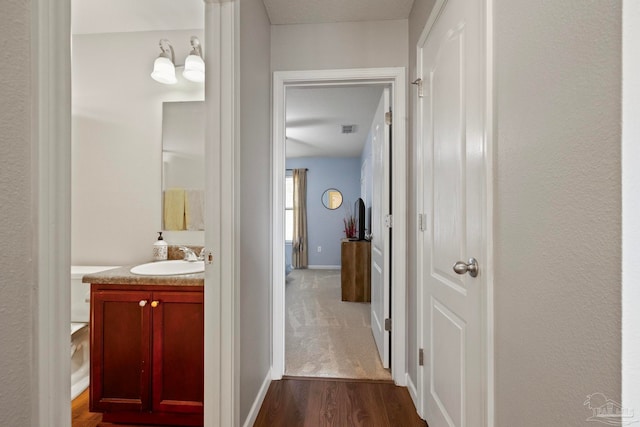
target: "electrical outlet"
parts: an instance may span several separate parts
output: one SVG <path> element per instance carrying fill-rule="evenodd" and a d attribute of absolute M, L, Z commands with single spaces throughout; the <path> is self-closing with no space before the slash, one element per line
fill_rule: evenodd
<path fill-rule="evenodd" d="M 322 252 L 322 247 L 320 246 L 317 247 L 317 251 L 318 253 Z"/>

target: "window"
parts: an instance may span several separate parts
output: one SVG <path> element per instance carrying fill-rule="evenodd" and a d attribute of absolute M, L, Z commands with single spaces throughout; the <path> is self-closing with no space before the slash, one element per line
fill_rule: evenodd
<path fill-rule="evenodd" d="M 293 237 L 293 176 L 289 174 L 285 178 L 285 242 L 291 242 Z"/>

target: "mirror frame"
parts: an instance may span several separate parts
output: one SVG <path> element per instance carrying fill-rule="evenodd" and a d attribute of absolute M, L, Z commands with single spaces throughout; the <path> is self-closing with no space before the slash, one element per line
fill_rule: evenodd
<path fill-rule="evenodd" d="M 321 201 L 324 207 L 329 210 L 336 210 L 342 206 L 343 204 L 343 196 L 340 190 L 339 190 L 335 188 L 329 188 L 325 190 L 321 196 Z M 338 193 L 340 197 L 340 201 L 338 205 L 334 207 L 330 207 L 331 205 L 331 201 L 333 191 Z M 327 200 L 326 204 L 325 202 L 325 195 L 327 199 Z"/>

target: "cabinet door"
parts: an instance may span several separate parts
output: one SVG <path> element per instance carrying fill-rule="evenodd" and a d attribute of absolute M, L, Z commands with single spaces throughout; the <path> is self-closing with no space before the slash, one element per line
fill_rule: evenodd
<path fill-rule="evenodd" d="M 119 291 L 98 290 L 91 293 L 91 363 L 90 410 L 98 412 L 139 411 L 148 410 L 150 406 L 149 386 L 151 365 L 150 308 L 151 293 L 140 291 L 123 292 Z"/>
<path fill-rule="evenodd" d="M 165 412 L 203 414 L 204 384 L 204 312 L 202 292 L 175 292 L 154 292 L 152 304 L 153 340 L 153 376 L 152 380 L 153 410 Z"/>

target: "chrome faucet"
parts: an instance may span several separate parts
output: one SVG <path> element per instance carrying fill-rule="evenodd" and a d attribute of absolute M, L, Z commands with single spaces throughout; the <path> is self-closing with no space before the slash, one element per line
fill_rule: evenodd
<path fill-rule="evenodd" d="M 184 260 L 190 262 L 194 262 L 198 260 L 198 257 L 193 250 L 187 247 L 182 246 L 178 249 L 184 253 Z"/>

